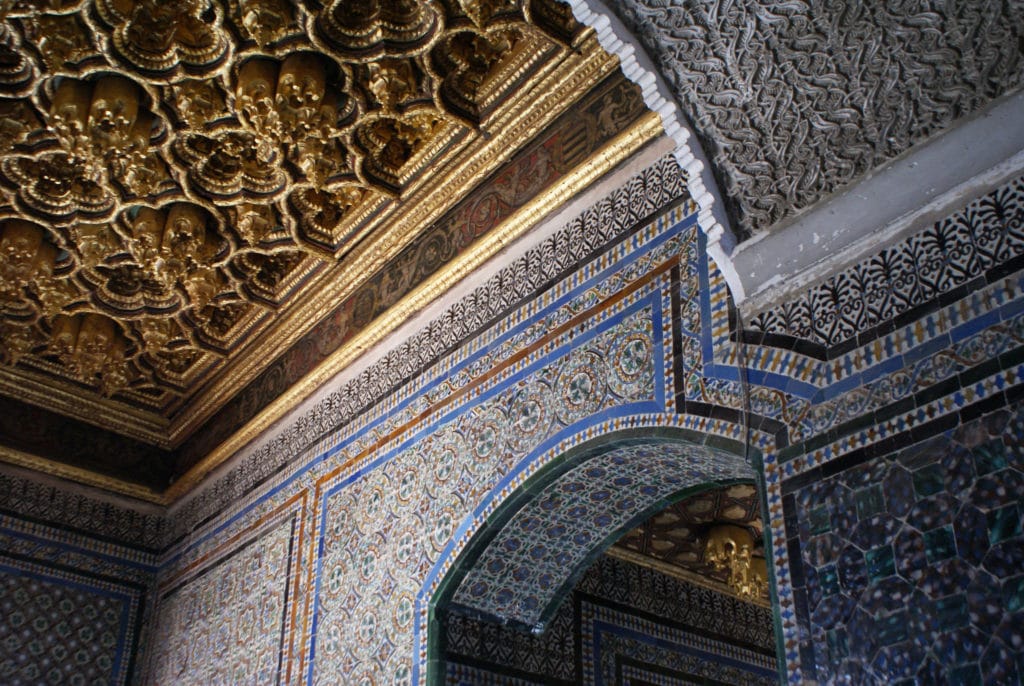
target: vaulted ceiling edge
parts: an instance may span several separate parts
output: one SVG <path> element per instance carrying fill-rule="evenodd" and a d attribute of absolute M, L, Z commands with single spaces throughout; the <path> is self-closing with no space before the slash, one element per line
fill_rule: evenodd
<path fill-rule="evenodd" d="M 954 3 L 830 2 L 823 0 L 747 0 L 696 2 L 666 2 L 650 0 L 616 0 L 607 4 L 654 62 L 708 155 L 729 215 L 731 227 L 740 240 L 779 229 L 791 218 L 860 180 L 876 168 L 1024 84 L 1024 3 L 963 0 Z"/>

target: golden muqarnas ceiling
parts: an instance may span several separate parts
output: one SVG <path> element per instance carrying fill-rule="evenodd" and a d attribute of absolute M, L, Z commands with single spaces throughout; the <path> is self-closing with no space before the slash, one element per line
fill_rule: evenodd
<path fill-rule="evenodd" d="M 670 506 L 627 533 L 607 551 L 611 555 L 659 570 L 762 605 L 768 605 L 768 583 L 759 495 L 754 484 L 737 484 L 704 492 Z"/>
<path fill-rule="evenodd" d="M 617 66 L 565 6 L 550 0 L 341 0 L 295 4 L 281 0 L 101 0 L 77 1 L 6 1 L 0 32 L 0 331 L 3 349 L 0 388 L 4 395 L 102 426 L 166 450 L 176 446 L 372 272 L 378 269 Z"/>

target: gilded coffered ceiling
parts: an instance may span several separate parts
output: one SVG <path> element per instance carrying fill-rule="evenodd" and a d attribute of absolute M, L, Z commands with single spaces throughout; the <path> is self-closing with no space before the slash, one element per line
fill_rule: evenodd
<path fill-rule="evenodd" d="M 658 133 L 657 121 L 590 31 L 575 22 L 568 7 L 552 0 L 341 0 L 295 3 L 284 0 L 10 0 L 0 5 L 0 389 L 2 458 L 151 498 L 223 446 L 248 439 L 344 361 L 345 344 L 382 337 L 402 302 L 436 296 L 451 265 L 481 260 L 496 250 L 495 231 L 506 241 L 541 215 L 536 203 L 579 188 Z"/>

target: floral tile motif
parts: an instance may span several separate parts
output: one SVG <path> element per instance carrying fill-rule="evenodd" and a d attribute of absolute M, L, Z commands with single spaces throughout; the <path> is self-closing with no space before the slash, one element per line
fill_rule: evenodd
<path fill-rule="evenodd" d="M 287 518 L 255 539 L 242 544 L 227 555 L 176 579 L 160 593 L 158 618 L 151 638 L 147 682 L 154 684 L 177 683 L 284 683 L 286 626 L 294 539 L 294 519 Z"/>
<path fill-rule="evenodd" d="M 664 505 L 665 499 L 693 488 L 753 477 L 753 471 L 740 456 L 698 445 L 669 442 L 621 446 L 581 463 L 542 489 L 502 527 L 464 577 L 452 602 L 504 621 L 542 629 L 548 615 L 589 557 L 629 527 Z"/>
<path fill-rule="evenodd" d="M 343 678 L 357 684 L 384 677 L 403 681 L 413 677 L 410 661 L 418 597 L 434 567 L 443 559 L 454 559 L 456 540 L 464 543 L 476 511 L 504 483 L 504 494 L 516 486 L 512 474 L 528 462 L 540 462 L 537 449 L 572 434 L 601 412 L 659 408 L 653 380 L 661 345 L 655 337 L 653 309 L 637 305 L 619 317 L 610 317 L 592 334 L 577 331 L 578 346 L 541 359 L 443 425 L 372 469 L 328 478 L 324 486 L 322 552 L 317 563 L 316 630 L 311 682 L 334 683 Z"/>
<path fill-rule="evenodd" d="M 832 277 L 800 297 L 776 308 L 759 313 L 748 322 L 751 330 L 771 335 L 783 335 L 820 344 L 823 352 L 871 330 L 972 281 L 976 277 L 1024 252 L 1024 177 L 1018 179 L 968 204 L 965 208 L 925 230 Z"/>

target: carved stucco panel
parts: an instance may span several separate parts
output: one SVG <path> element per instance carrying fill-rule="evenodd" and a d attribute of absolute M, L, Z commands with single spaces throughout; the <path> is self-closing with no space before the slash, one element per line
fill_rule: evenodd
<path fill-rule="evenodd" d="M 769 228 L 809 206 L 1021 84 L 1024 3 L 975 0 L 953 3 L 849 3 L 821 0 L 710 2 L 654 2 L 650 0 L 624 0 L 613 4 L 621 19 L 639 38 L 664 75 L 711 158 L 736 231 L 742 239 Z"/>

